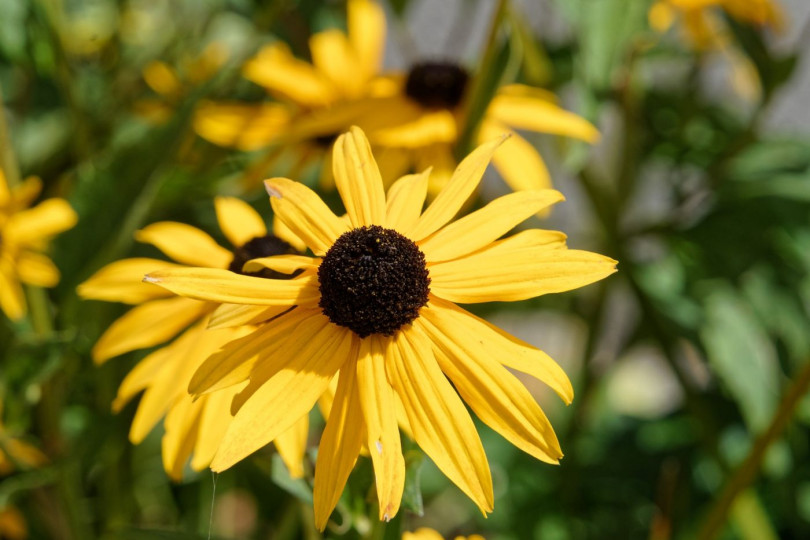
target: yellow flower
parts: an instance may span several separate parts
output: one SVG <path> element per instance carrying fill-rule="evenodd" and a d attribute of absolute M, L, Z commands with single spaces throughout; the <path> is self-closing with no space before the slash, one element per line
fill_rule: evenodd
<path fill-rule="evenodd" d="M 125 259 L 107 265 L 78 287 L 78 293 L 84 298 L 128 303 L 136 306 L 114 322 L 100 338 L 92 350 L 93 361 L 100 364 L 113 357 L 132 351 L 171 342 L 148 355 L 129 373 L 120 386 L 112 408 L 119 410 L 139 392 L 144 391 L 132 424 L 129 436 L 134 445 L 140 443 L 165 414 L 165 433 L 162 443 L 164 468 L 173 479 L 181 478 L 185 463 L 192 454 L 191 467 L 197 471 L 207 467 L 231 418 L 228 404 L 236 388 L 193 401 L 187 391 L 191 376 L 203 360 L 222 345 L 245 333 L 247 328 L 206 329 L 216 304 L 172 296 L 167 290 L 141 283 L 140 279 L 145 272 L 165 268 L 183 268 L 188 265 L 240 271 L 243 262 L 254 257 L 291 252 L 290 244 L 269 234 L 262 219 L 249 205 L 235 198 L 219 197 L 214 201 L 221 230 L 235 248 L 233 252 L 220 246 L 208 235 L 195 227 L 175 222 L 154 223 L 137 232 L 136 239 L 153 245 L 179 264 L 148 258 Z M 303 475 L 302 462 L 308 428 L 306 418 L 275 440 L 277 449 L 294 476 Z M 301 244 L 280 226 L 275 232 L 296 244 Z M 281 312 L 272 308 L 263 314 L 270 316 Z"/>
<path fill-rule="evenodd" d="M 581 287 L 614 273 L 615 261 L 597 254 L 567 249 L 563 233 L 531 229 L 497 240 L 527 218 L 563 198 L 554 190 L 524 191 L 507 195 L 448 225 L 475 188 L 502 139 L 484 144 L 469 155 L 423 213 L 430 171 L 401 178 L 385 194 L 380 173 L 363 132 L 356 127 L 336 141 L 333 158 L 334 176 L 349 219 L 337 218 L 313 191 L 301 184 L 281 177 L 265 181 L 275 215 L 306 243 L 315 256 L 277 256 L 249 261 L 244 270 L 302 271 L 290 280 L 259 279 L 208 268 L 163 269 L 149 274 L 143 279 L 190 298 L 244 305 L 246 310 L 289 310 L 227 346 L 203 363 L 189 390 L 196 394 L 248 380 L 231 405 L 236 414 L 211 465 L 216 472 L 227 469 L 281 434 L 309 411 L 339 372 L 337 391 L 319 448 L 314 487 L 315 520 L 323 530 L 363 445 L 367 447 L 374 465 L 380 519 L 390 519 L 399 509 L 405 474 L 398 423 L 402 424 L 424 451 L 485 513 L 493 509 L 491 476 L 483 447 L 462 398 L 484 422 L 522 450 L 545 462 L 556 463 L 562 454 L 551 425 L 534 399 L 507 367 L 536 376 L 569 403 L 574 394 L 566 374 L 547 355 L 488 324 L 454 304 L 520 300 Z"/>
<path fill-rule="evenodd" d="M 402 540 L 444 540 L 443 536 L 435 530 L 427 527 L 422 527 L 412 532 L 404 532 L 402 536 Z M 468 536 L 455 536 L 453 540 L 486 540 L 482 535 L 473 534 Z"/>
<path fill-rule="evenodd" d="M 441 62 L 426 62 L 414 65 L 404 77 L 391 77 L 396 82 L 388 96 L 380 96 L 371 111 L 358 119 L 359 125 L 366 130 L 374 147 L 405 150 L 409 155 L 402 164 L 422 171 L 429 163 L 435 168 L 429 188 L 431 195 L 435 195 L 449 179 L 456 165 L 452 149 L 457 142 L 463 118 L 462 104 L 468 90 L 470 79 L 466 70 L 457 64 Z M 551 188 L 551 180 L 543 159 L 533 145 L 517 134 L 516 129 L 567 136 L 594 143 L 600 135 L 591 123 L 559 106 L 554 95 L 544 90 L 520 84 L 510 84 L 499 89 L 487 108 L 478 131 L 478 144 L 506 133 L 512 137 L 493 158 L 493 163 L 508 185 L 514 190 Z"/>
<path fill-rule="evenodd" d="M 159 124 L 168 120 L 183 98 L 195 87 L 205 82 L 214 76 L 226 61 L 228 57 L 227 47 L 221 42 L 212 42 L 195 58 L 183 58 L 180 63 L 179 70 L 160 60 L 151 61 L 144 68 L 142 72 L 144 80 L 157 97 L 142 99 L 135 103 L 136 112 L 151 122 Z"/>
<path fill-rule="evenodd" d="M 50 238 L 73 227 L 77 220 L 76 214 L 67 202 L 60 198 L 52 198 L 28 208 L 41 191 L 41 181 L 34 177 L 28 178 L 21 185 L 10 188 L 1 169 L 0 171 L 0 307 L 11 320 L 20 320 L 26 313 L 26 303 L 21 283 L 42 287 L 53 287 L 59 282 L 60 273 L 50 258 L 43 253 Z"/>
<path fill-rule="evenodd" d="M 261 86 L 278 102 L 255 104 L 209 102 L 200 106 L 195 117 L 195 127 L 199 135 L 215 144 L 250 151 L 284 143 L 286 155 L 292 154 L 295 167 L 301 167 L 324 156 L 338 133 L 347 129 L 357 113 L 356 109 L 364 107 L 364 99 L 374 92 L 373 79 L 380 69 L 385 38 L 385 17 L 381 6 L 370 0 L 349 0 L 347 4 L 348 35 L 336 29 L 315 33 L 309 41 L 312 64 L 294 57 L 284 42 L 276 42 L 264 47 L 244 65 L 243 74 L 247 79 Z M 340 103 L 352 104 L 337 111 L 333 108 Z"/>
<path fill-rule="evenodd" d="M 754 65 L 737 47 L 733 46 L 731 33 L 720 12 L 725 11 L 729 16 L 741 22 L 762 27 L 769 27 L 779 30 L 782 26 L 783 16 L 778 4 L 772 0 L 658 0 L 650 9 L 648 16 L 652 28 L 662 33 L 679 23 L 679 28 L 688 42 L 698 51 L 716 51 L 726 56 L 730 66 L 730 83 L 739 95 L 751 101 L 759 99 L 762 91 L 758 73 Z"/>
<path fill-rule="evenodd" d="M 772 0 L 659 0 L 650 8 L 649 17 L 651 26 L 660 32 L 666 32 L 676 21 L 681 20 L 684 33 L 694 46 L 701 49 L 719 49 L 724 47 L 728 40 L 727 30 L 718 14 L 723 10 L 738 21 L 759 26 L 769 26 L 780 29 L 782 22 L 782 13 L 777 3 Z"/>

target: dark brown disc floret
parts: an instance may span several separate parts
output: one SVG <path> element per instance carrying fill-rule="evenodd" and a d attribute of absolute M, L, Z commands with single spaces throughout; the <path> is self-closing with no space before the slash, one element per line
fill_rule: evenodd
<path fill-rule="evenodd" d="M 228 268 L 229 271 L 244 275 L 274 279 L 285 279 L 292 276 L 284 274 L 265 268 L 258 272 L 244 272 L 243 267 L 246 262 L 252 259 L 261 258 L 277 255 L 292 254 L 298 253 L 287 242 L 273 235 L 264 235 L 266 236 L 255 237 L 233 251 L 233 259 Z"/>
<path fill-rule="evenodd" d="M 405 94 L 418 103 L 428 108 L 441 108 L 452 109 L 459 105 L 464 95 L 469 77 L 465 69 L 455 64 L 447 62 L 424 62 L 413 65 L 409 71 L 405 87 Z"/>
<path fill-rule="evenodd" d="M 334 324 L 348 328 L 363 338 L 373 334 L 392 335 L 399 329 L 418 317 L 420 308 L 427 304 L 430 280 L 424 255 L 415 243 L 394 230 L 374 225 L 355 229 L 341 235 L 325 255 L 318 270 L 321 298 L 319 304 L 325 314 Z"/>

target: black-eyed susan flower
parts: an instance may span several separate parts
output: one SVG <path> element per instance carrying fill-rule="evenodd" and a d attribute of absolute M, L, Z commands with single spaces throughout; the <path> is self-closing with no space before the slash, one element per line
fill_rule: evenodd
<path fill-rule="evenodd" d="M 777 2 L 773 0 L 659 0 L 651 6 L 648 16 L 651 27 L 659 32 L 663 33 L 675 27 L 691 47 L 701 52 L 713 51 L 722 54 L 726 59 L 730 67 L 730 82 L 740 96 L 753 100 L 758 99 L 761 94 L 761 86 L 757 72 L 751 61 L 733 43 L 733 38 L 726 22 L 723 17 L 724 13 L 742 23 L 764 28 L 780 29 L 783 23 L 783 15 Z"/>
<path fill-rule="evenodd" d="M 347 5 L 347 34 L 337 28 L 313 34 L 309 42 L 312 63 L 296 58 L 283 42 L 275 42 L 262 48 L 243 68 L 244 77 L 264 88 L 276 101 L 253 104 L 208 102 L 200 106 L 195 117 L 195 129 L 200 136 L 217 145 L 251 151 L 283 143 L 296 169 L 325 157 L 336 136 L 355 122 L 356 115 L 367 106 L 365 100 L 375 92 L 374 80 L 380 69 L 385 39 L 385 17 L 381 6 L 372 0 L 348 0 Z M 329 183 L 330 177 L 326 174 L 322 181 Z"/>
<path fill-rule="evenodd" d="M 392 76 L 389 95 L 376 97 L 376 107 L 357 121 L 368 133 L 374 147 L 404 150 L 410 158 L 402 162 L 422 171 L 429 164 L 435 169 L 429 188 L 431 195 L 439 191 L 449 179 L 456 165 L 453 151 L 459 137 L 464 114 L 462 104 L 470 85 L 470 76 L 466 69 L 452 62 L 425 62 L 416 64 L 403 76 Z M 487 108 L 478 131 L 478 144 L 508 132 L 512 138 L 493 158 L 493 163 L 508 185 L 514 190 L 551 188 L 551 179 L 542 157 L 534 146 L 515 132 L 521 130 L 567 136 L 593 143 L 600 137 L 597 129 L 585 119 L 560 107 L 555 96 L 548 91 L 520 84 L 512 84 L 500 88 Z"/>
<path fill-rule="evenodd" d="M 319 447 L 314 484 L 315 520 L 323 530 L 363 445 L 367 447 L 374 465 L 380 519 L 390 519 L 399 509 L 405 474 L 398 424 L 403 424 L 428 457 L 485 512 L 492 511 L 493 493 L 488 463 L 480 440 L 464 402 L 486 423 L 516 446 L 544 462 L 555 463 L 563 456 L 551 424 L 526 388 L 507 368 L 527 373 L 550 385 L 566 403 L 573 398 L 570 382 L 560 367 L 541 351 L 505 333 L 455 304 L 518 300 L 574 289 L 604 278 L 615 271 L 615 261 L 593 253 L 568 249 L 562 233 L 531 229 L 500 239 L 515 226 L 563 197 L 554 190 L 527 190 L 500 197 L 474 213 L 450 223 L 477 184 L 503 138 L 480 146 L 461 162 L 451 179 L 423 213 L 430 172 L 404 176 L 386 191 L 364 132 L 355 127 L 336 141 L 333 158 L 336 184 L 347 211 L 347 219 L 338 218 L 316 194 L 302 184 L 280 177 L 265 181 L 275 213 L 308 247 L 315 256 L 286 255 L 252 260 L 244 270 L 301 271 L 293 280 L 260 279 L 211 268 L 178 268 L 155 271 L 143 278 L 178 294 L 206 301 L 241 304 L 254 321 L 261 309 L 288 310 L 225 347 L 202 364 L 191 385 L 196 394 L 248 380 L 231 404 L 235 415 L 211 465 L 215 471 L 225 470 L 283 433 L 310 410 L 338 373 L 336 394 Z"/>
<path fill-rule="evenodd" d="M 59 198 L 50 198 L 33 207 L 29 207 L 41 191 L 41 181 L 35 177 L 28 178 L 18 186 L 8 187 L 4 173 L 0 169 L 0 307 L 9 319 L 18 320 L 25 316 L 27 309 L 22 283 L 40 287 L 54 287 L 59 281 L 61 274 L 50 258 L 44 254 L 49 240 L 54 236 L 73 227 L 78 217 L 66 200 Z"/>
<path fill-rule="evenodd" d="M 128 437 L 135 444 L 140 443 L 158 422 L 165 416 L 162 452 L 165 470 L 174 479 L 181 479 L 184 467 L 190 456 L 192 469 L 201 470 L 207 467 L 231 418 L 228 407 L 236 388 L 192 400 L 187 391 L 190 379 L 202 361 L 224 344 L 248 331 L 240 327 L 206 330 L 217 304 L 174 296 L 164 289 L 141 283 L 142 274 L 156 269 L 201 266 L 241 272 L 243 263 L 252 258 L 296 252 L 289 243 L 276 236 L 280 235 L 296 244 L 300 243 L 281 226 L 274 235 L 269 234 L 262 219 L 250 206 L 236 198 L 217 197 L 215 207 L 221 230 L 234 247 L 232 251 L 222 247 L 206 233 L 192 226 L 175 222 L 154 223 L 137 232 L 136 239 L 154 245 L 176 263 L 148 258 L 124 259 L 107 265 L 78 287 L 78 292 L 83 298 L 127 303 L 135 306 L 112 324 L 100 338 L 92 350 L 92 358 L 99 364 L 124 353 L 168 343 L 148 355 L 138 363 L 123 381 L 113 404 L 114 410 L 119 410 L 136 395 L 143 391 Z M 303 419 L 275 441 L 276 447 L 293 475 L 303 475 L 302 460 L 309 423 Z M 271 308 L 263 315 L 272 316 L 282 311 Z"/>

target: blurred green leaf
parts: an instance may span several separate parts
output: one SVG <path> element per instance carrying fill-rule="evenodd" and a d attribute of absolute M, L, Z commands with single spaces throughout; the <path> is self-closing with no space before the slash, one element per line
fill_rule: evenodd
<path fill-rule="evenodd" d="M 779 383 L 780 371 L 775 352 L 764 331 L 757 321 L 749 306 L 732 290 L 725 286 L 718 284 L 705 300 L 706 321 L 701 331 L 701 336 L 708 355 L 709 364 L 739 407 L 746 423 L 752 432 L 759 432 L 767 427 L 779 401 Z"/>
<path fill-rule="evenodd" d="M 424 454 L 416 448 L 405 452 L 406 473 L 404 489 L 402 500 L 402 507 L 419 516 L 424 515 L 424 507 L 421 489 L 420 475 L 424 461 Z"/>
<path fill-rule="evenodd" d="M 313 496 L 312 491 L 309 485 L 304 479 L 291 477 L 289 472 L 279 454 L 275 453 L 272 457 L 272 468 L 271 477 L 274 483 L 289 493 L 302 500 L 311 504 L 313 500 Z"/>
<path fill-rule="evenodd" d="M 739 495 L 735 501 L 731 511 L 731 519 L 739 536 L 743 540 L 778 540 L 779 537 L 775 531 L 759 498 L 754 490 L 749 489 Z"/>

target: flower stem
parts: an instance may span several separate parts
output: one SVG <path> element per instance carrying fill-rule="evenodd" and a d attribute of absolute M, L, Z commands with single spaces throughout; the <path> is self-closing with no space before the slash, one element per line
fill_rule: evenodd
<path fill-rule="evenodd" d="M 782 433 L 792 418 L 800 399 L 810 390 L 810 359 L 808 359 L 798 375 L 785 393 L 776 412 L 767 430 L 756 439 L 745 459 L 738 467 L 727 481 L 720 495 L 715 502 L 704 522 L 697 537 L 700 540 L 710 540 L 716 538 L 722 527 L 726 523 L 728 515 L 737 498 L 755 479 L 761 467 L 762 462 L 769 447 Z"/>
<path fill-rule="evenodd" d="M 484 115 L 492 95 L 496 91 L 498 83 L 494 78 L 495 74 L 495 65 L 498 58 L 499 31 L 507 13 L 509 0 L 499 0 L 495 9 L 492 22 L 480 65 L 472 81 L 472 86 L 464 102 L 459 129 L 459 136 L 456 148 L 457 156 L 464 157 L 472 147 L 480 122 Z"/>

